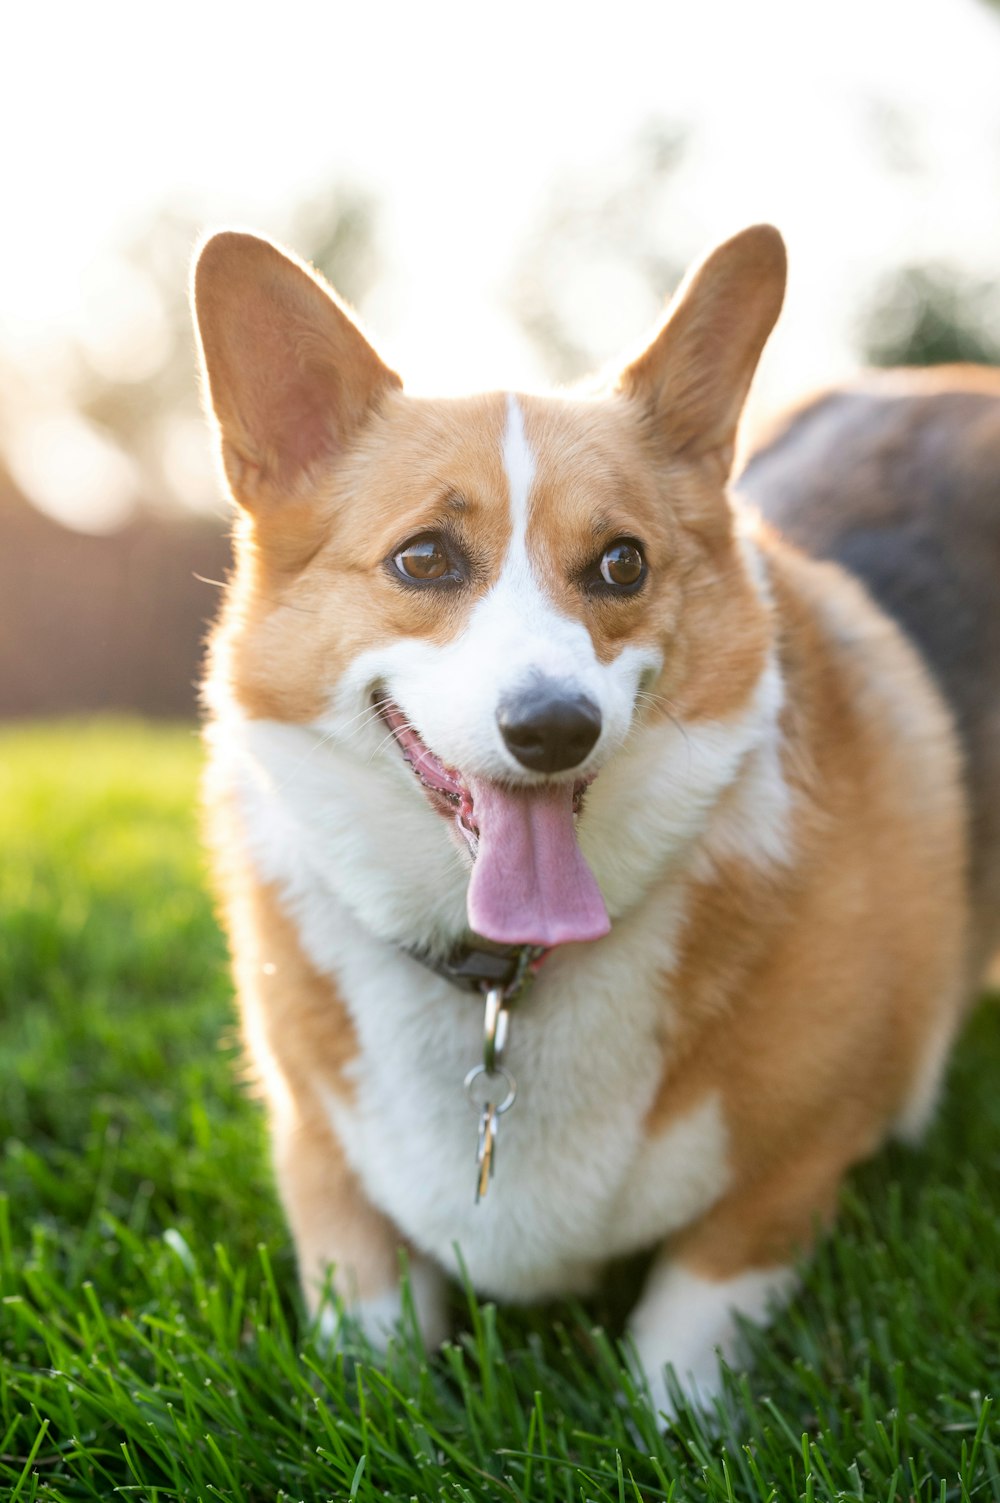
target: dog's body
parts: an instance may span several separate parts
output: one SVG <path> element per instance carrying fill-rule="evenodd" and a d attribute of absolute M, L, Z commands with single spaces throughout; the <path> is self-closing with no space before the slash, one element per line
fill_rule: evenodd
<path fill-rule="evenodd" d="M 970 974 L 973 986 L 1000 943 L 1000 372 L 988 368 L 961 366 L 870 373 L 847 388 L 826 393 L 784 419 L 775 433 L 757 448 L 737 486 L 789 540 L 816 557 L 835 560 L 863 581 L 872 597 L 905 631 L 917 648 L 951 710 L 962 750 L 969 836 Z"/>
<path fill-rule="evenodd" d="M 913 1137 L 928 1119 L 963 1005 L 996 938 L 996 827 L 977 830 L 970 920 L 966 798 L 951 713 L 914 647 L 841 568 L 810 560 L 728 503 L 724 490 L 742 400 L 780 302 L 785 266 L 778 236 L 762 227 L 722 246 L 685 289 L 658 337 L 605 398 L 491 396 L 438 402 L 409 400 L 328 292 L 272 247 L 246 236 L 218 235 L 204 250 L 195 283 L 206 369 L 230 485 L 243 507 L 236 572 L 211 650 L 208 803 L 249 1048 L 270 1103 L 278 1177 L 313 1306 L 327 1275 L 376 1338 L 399 1316 L 397 1247 L 408 1246 L 417 1314 L 430 1340 L 443 1334 L 442 1275 L 462 1257 L 476 1288 L 515 1301 L 586 1289 L 611 1257 L 662 1246 L 631 1324 L 638 1354 L 662 1403 L 664 1362 L 706 1396 L 717 1383 L 715 1348 L 732 1353 L 736 1312 L 755 1317 L 791 1287 L 793 1259 L 832 1213 L 843 1173 L 893 1131 Z M 494 942 L 549 951 L 514 1015 L 506 1063 L 518 1100 L 501 1122 L 497 1172 L 485 1200 L 473 1203 L 476 1122 L 462 1080 L 483 1054 L 482 1006 L 429 967 L 466 939 L 471 925 Z M 795 427 L 746 471 L 746 490 L 793 530 L 783 488 Z M 980 761 L 986 783 L 998 769 L 995 736 Z"/>

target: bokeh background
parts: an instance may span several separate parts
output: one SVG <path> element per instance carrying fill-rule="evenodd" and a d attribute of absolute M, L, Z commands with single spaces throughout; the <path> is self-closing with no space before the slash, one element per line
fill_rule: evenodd
<path fill-rule="evenodd" d="M 754 399 L 757 415 L 864 364 L 1000 358 L 1000 6 L 990 0 L 665 1 L 594 7 L 554 3 L 328 6 L 189 3 L 150 8 L 96 0 L 86 6 L 24 7 L 5 13 L 0 125 L 5 233 L 0 238 L 0 717 L 19 718 L 125 708 L 156 716 L 193 716 L 200 643 L 228 563 L 228 514 L 199 410 L 186 298 L 188 263 L 199 234 L 233 223 L 279 238 L 315 262 L 359 309 L 381 350 L 415 391 L 568 382 L 636 344 L 691 257 L 748 222 L 770 218 L 786 234 L 793 268 L 785 316 L 766 354 Z"/>

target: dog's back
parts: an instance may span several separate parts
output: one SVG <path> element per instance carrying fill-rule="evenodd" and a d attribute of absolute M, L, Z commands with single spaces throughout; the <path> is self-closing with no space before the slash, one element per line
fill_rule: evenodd
<path fill-rule="evenodd" d="M 863 581 L 876 601 L 902 626 L 920 650 L 954 714 L 966 761 L 970 819 L 974 957 L 978 965 L 987 963 L 1000 944 L 1000 372 L 971 366 L 872 373 L 853 386 L 828 391 L 792 413 L 749 459 L 737 487 L 781 533 L 809 553 L 839 562 Z"/>

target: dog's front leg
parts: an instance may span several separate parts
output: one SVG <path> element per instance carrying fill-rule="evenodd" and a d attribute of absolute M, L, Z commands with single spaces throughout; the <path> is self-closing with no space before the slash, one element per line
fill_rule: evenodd
<path fill-rule="evenodd" d="M 335 1342 L 339 1340 L 339 1312 L 323 1305 L 324 1290 L 331 1288 L 371 1345 L 381 1351 L 404 1313 L 398 1253 L 406 1242 L 392 1222 L 371 1204 L 345 1158 L 340 1144 L 315 1102 L 299 1097 L 283 1122 L 275 1122 L 273 1142 L 277 1174 L 285 1209 L 296 1243 L 301 1281 L 311 1314 L 319 1315 L 323 1332 Z M 419 1329 L 428 1348 L 439 1345 L 446 1334 L 445 1281 L 442 1272 L 422 1256 L 409 1249 L 409 1284 Z"/>
<path fill-rule="evenodd" d="M 671 1418 L 674 1411 L 664 1370 L 669 1363 L 681 1391 L 700 1409 L 709 1409 L 722 1387 L 719 1356 L 730 1364 L 740 1356 L 741 1320 L 762 1324 L 791 1297 L 797 1285 L 796 1258 L 811 1247 L 818 1229 L 831 1220 L 845 1163 L 819 1144 L 796 1165 L 784 1165 L 781 1171 L 732 1191 L 707 1214 L 671 1241 L 655 1262 L 629 1324 L 629 1334 L 654 1407 Z"/>

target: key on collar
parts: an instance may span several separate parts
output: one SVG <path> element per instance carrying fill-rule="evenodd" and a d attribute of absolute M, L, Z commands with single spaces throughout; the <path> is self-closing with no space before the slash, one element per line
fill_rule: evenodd
<path fill-rule="evenodd" d="M 475 1198 L 476 1205 L 485 1196 L 495 1169 L 495 1155 L 498 1119 L 496 1107 L 491 1104 L 486 1104 L 480 1117 L 476 1160 L 477 1166 L 477 1176 Z"/>
<path fill-rule="evenodd" d="M 502 1115 L 510 1110 L 517 1095 L 517 1082 L 501 1063 L 507 1038 L 507 1009 L 489 992 L 486 1003 L 486 1024 L 484 1028 L 483 1064 L 474 1064 L 465 1079 L 466 1094 L 480 1117 L 480 1126 L 475 1153 L 475 1204 L 480 1204 L 496 1171 L 496 1140 Z"/>
<path fill-rule="evenodd" d="M 525 946 L 520 949 L 515 968 L 505 981 L 482 986 L 485 999 L 483 1042 L 483 1063 L 472 1068 L 467 1074 L 464 1084 L 471 1103 L 479 1116 L 476 1159 L 477 1171 L 475 1203 L 479 1203 L 486 1194 L 495 1170 L 499 1119 L 513 1104 L 516 1094 L 516 1083 L 503 1064 L 509 1029 L 510 1009 L 530 983 L 534 970 L 544 952 L 540 947 Z"/>

